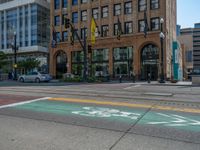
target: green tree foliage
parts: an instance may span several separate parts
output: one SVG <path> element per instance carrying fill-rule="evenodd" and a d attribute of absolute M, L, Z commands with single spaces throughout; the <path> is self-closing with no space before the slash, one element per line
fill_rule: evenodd
<path fill-rule="evenodd" d="M 29 71 L 30 71 L 35 68 L 39 67 L 40 63 L 41 62 L 33 58 L 28 58 L 28 59 L 20 61 L 19 63 L 18 61 L 18 68 L 24 68 L 26 73 Z"/>
<path fill-rule="evenodd" d="M 7 56 L 4 52 L 0 51 L 0 69 L 2 69 L 5 64 L 6 66 L 7 62 Z"/>

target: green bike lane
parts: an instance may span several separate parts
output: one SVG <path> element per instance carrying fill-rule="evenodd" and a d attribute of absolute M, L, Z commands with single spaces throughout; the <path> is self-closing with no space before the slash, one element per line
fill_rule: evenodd
<path fill-rule="evenodd" d="M 50 98 L 46 99 L 13 105 L 0 109 L 0 115 L 7 115 L 49 121 L 87 127 L 103 129 L 126 133 L 144 135 L 164 138 L 200 144 L 200 110 L 173 108 L 150 105 L 144 105 L 129 103 L 119 103 L 104 101 L 74 99 L 56 98 Z"/>

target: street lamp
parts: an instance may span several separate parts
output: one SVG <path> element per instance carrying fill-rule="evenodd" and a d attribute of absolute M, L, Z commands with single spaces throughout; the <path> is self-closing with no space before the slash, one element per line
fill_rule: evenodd
<path fill-rule="evenodd" d="M 16 44 L 16 32 L 14 32 L 14 43 L 12 44 L 12 48 L 14 52 L 14 65 L 13 63 L 14 71 L 14 80 L 17 80 L 17 52 L 18 48 Z"/>
<path fill-rule="evenodd" d="M 159 35 L 160 37 L 161 52 L 161 67 L 160 65 L 161 69 L 160 81 L 159 82 L 161 83 L 165 83 L 164 76 L 164 63 L 163 56 L 164 58 L 163 53 L 164 53 L 163 42 L 165 38 L 165 36 L 163 32 L 163 26 L 164 20 L 162 17 L 160 20 L 161 31 Z"/>

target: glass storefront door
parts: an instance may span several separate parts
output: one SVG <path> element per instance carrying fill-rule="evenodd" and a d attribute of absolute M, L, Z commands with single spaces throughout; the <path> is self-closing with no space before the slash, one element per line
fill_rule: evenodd
<path fill-rule="evenodd" d="M 142 49 L 141 54 L 141 80 L 148 80 L 148 74 L 150 74 L 151 80 L 157 80 L 158 78 L 158 71 L 159 61 L 159 57 L 158 48 L 154 45 L 151 44 L 147 45 Z"/>

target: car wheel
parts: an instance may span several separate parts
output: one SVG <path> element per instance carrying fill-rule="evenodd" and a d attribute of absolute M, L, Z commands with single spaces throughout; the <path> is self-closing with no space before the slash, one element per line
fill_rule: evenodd
<path fill-rule="evenodd" d="M 36 78 L 35 81 L 36 83 L 40 83 L 40 79 L 38 78 Z"/>
<path fill-rule="evenodd" d="M 19 79 L 20 82 L 24 82 L 24 79 L 22 78 Z"/>

